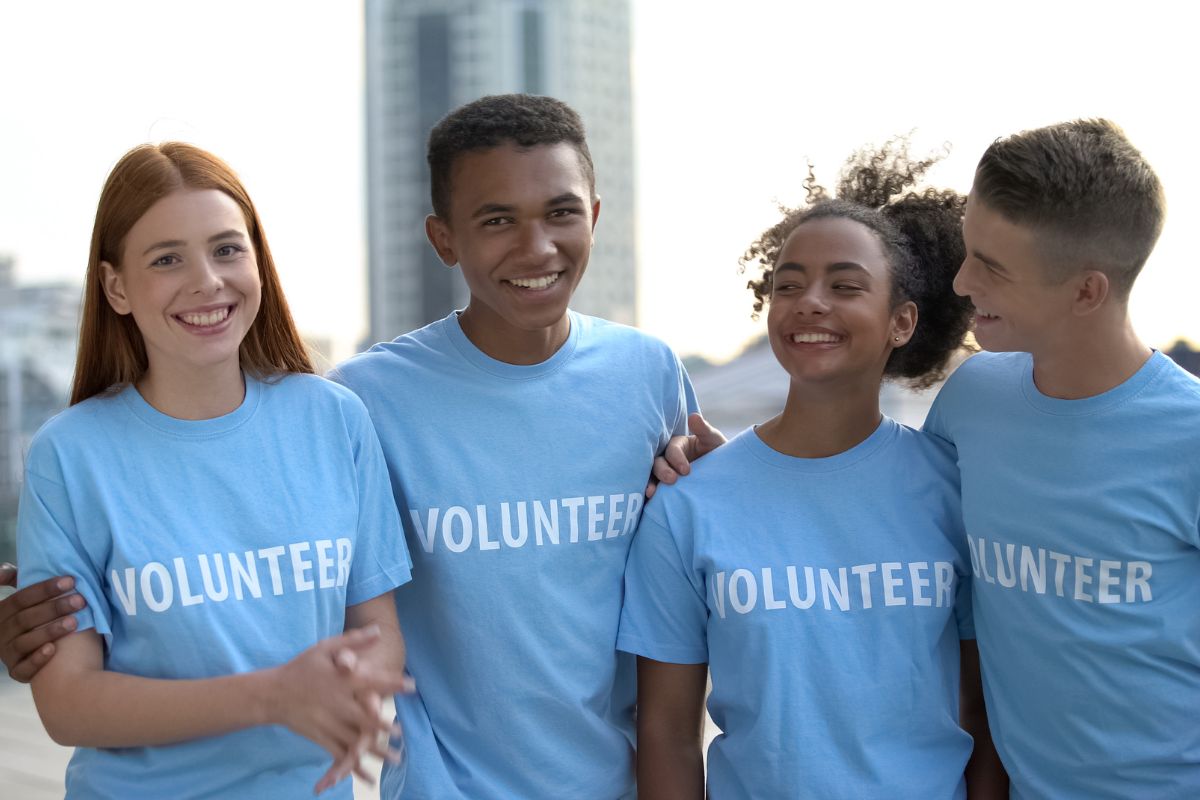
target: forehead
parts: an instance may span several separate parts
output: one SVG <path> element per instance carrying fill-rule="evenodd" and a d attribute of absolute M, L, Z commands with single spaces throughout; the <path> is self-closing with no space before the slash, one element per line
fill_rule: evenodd
<path fill-rule="evenodd" d="M 983 249 L 991 251 L 983 254 L 998 259 L 1004 256 L 1024 262 L 1038 254 L 1038 232 L 1032 227 L 1013 222 L 982 200 L 973 191 L 968 195 L 963 223 L 963 233 L 968 249 Z"/>
<path fill-rule="evenodd" d="M 154 203 L 131 228 L 127 240 L 168 238 L 177 239 L 187 239 L 187 234 L 204 235 L 206 231 L 234 229 L 246 231 L 246 223 L 240 208 L 230 196 L 216 189 L 180 189 L 169 194 Z"/>
<path fill-rule="evenodd" d="M 839 217 L 826 217 L 803 222 L 788 235 L 780 252 L 777 264 L 792 263 L 799 264 L 811 269 L 822 268 L 835 263 L 853 262 L 862 266 L 872 273 L 887 274 L 887 264 L 882 245 L 875 231 L 856 221 Z"/>
<path fill-rule="evenodd" d="M 561 143 L 521 148 L 510 142 L 486 149 L 466 152 L 455 159 L 450 173 L 450 194 L 452 207 L 459 209 L 473 209 L 482 203 L 515 204 L 522 202 L 543 202 L 547 199 L 571 192 L 585 199 L 591 195 L 579 153 L 570 143 Z"/>

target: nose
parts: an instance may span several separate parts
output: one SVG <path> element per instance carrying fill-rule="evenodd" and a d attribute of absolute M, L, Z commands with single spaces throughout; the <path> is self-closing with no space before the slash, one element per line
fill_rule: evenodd
<path fill-rule="evenodd" d="M 815 284 L 806 289 L 796 300 L 794 311 L 796 314 L 822 316 L 830 311 L 830 302 L 822 286 Z"/>
<path fill-rule="evenodd" d="M 209 258 L 202 258 L 194 263 L 194 267 L 192 279 L 192 292 L 196 294 L 214 294 L 223 287 L 223 279 L 215 263 Z"/>
<path fill-rule="evenodd" d="M 529 266 L 542 266 L 555 255 L 557 249 L 554 241 L 550 233 L 543 224 L 534 222 L 525 226 L 521 234 L 519 242 L 519 255 L 522 262 Z"/>
<path fill-rule="evenodd" d="M 965 297 L 970 296 L 974 285 L 973 272 L 970 266 L 969 260 L 964 260 L 959 269 L 953 281 L 952 286 L 956 294 Z"/>

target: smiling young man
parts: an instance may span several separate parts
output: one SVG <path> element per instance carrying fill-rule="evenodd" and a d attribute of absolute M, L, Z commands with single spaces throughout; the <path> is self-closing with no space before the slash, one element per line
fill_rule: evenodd
<path fill-rule="evenodd" d="M 1161 186 L 1150 166 L 1116 126 L 1104 120 L 1081 120 L 1020 133 L 994 142 L 978 166 L 963 225 L 967 256 L 954 285 L 977 306 L 976 339 L 988 351 L 966 361 L 940 391 L 925 428 L 955 444 L 962 477 L 963 510 L 974 574 L 975 621 L 992 733 L 1017 798 L 1171 798 L 1200 796 L 1200 615 L 1200 382 L 1139 340 L 1128 318 L 1128 295 L 1161 230 L 1166 207 Z"/>
<path fill-rule="evenodd" d="M 567 106 L 550 98 L 508 94 L 484 98 L 454 111 L 431 131 L 428 154 L 434 214 L 427 219 L 427 236 L 446 266 L 461 268 L 471 295 L 466 309 L 349 360 L 332 375 L 362 397 L 380 434 L 414 561 L 415 583 L 396 600 L 406 614 L 405 633 L 418 696 L 396 698 L 409 756 L 407 771 L 385 765 L 382 796 L 412 798 L 620 798 L 633 796 L 634 661 L 615 652 L 625 559 L 638 522 L 651 463 L 673 434 L 682 433 L 695 402 L 686 374 L 669 347 L 634 330 L 567 310 L 587 265 L 600 206 L 581 119 Z"/>

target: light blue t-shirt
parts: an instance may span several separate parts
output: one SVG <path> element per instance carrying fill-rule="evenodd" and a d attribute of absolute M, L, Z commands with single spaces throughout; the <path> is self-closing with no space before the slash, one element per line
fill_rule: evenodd
<path fill-rule="evenodd" d="M 633 792 L 634 662 L 615 650 L 625 560 L 638 522 L 653 457 L 684 427 L 695 400 L 682 365 L 666 345 L 633 329 L 571 312 L 569 338 L 551 358 L 532 366 L 516 366 L 491 359 L 468 340 L 455 314 L 345 362 L 333 375 L 363 398 L 380 435 L 414 563 L 416 580 L 396 593 L 418 695 L 396 698 L 409 756 L 403 798 L 488 800 L 492 798 L 560 798 L 614 800 Z M 404 772 L 384 765 L 382 797 L 398 797 Z"/>
<path fill-rule="evenodd" d="M 959 638 L 972 638 L 967 548 L 962 536 L 957 477 L 946 447 L 885 417 L 872 435 L 846 452 L 827 458 L 801 459 L 776 452 L 749 429 L 695 464 L 691 475 L 673 486 L 661 486 L 646 510 L 627 565 L 625 598 L 618 647 L 661 662 L 709 665 L 712 687 L 707 709 L 721 731 L 708 750 L 708 793 L 717 800 L 748 798 L 965 798 L 964 769 L 972 749 L 971 737 L 958 726 Z"/>
<path fill-rule="evenodd" d="M 60 574 L 72 575 L 88 606 L 76 614 L 80 631 L 93 628 L 105 638 L 105 669 L 149 678 L 186 679 L 217 677 L 280 665 L 319 641 L 343 632 L 346 607 L 373 599 L 408 580 L 410 567 L 379 444 L 362 403 L 342 387 L 311 375 L 290 375 L 271 383 L 247 377 L 244 402 L 230 414 L 201 422 L 176 419 L 156 411 L 131 387 L 76 404 L 45 424 L 30 446 L 18 520 L 18 555 L 23 586 Z M 332 761 L 324 749 L 280 726 L 264 726 L 164 747 L 75 750 L 66 774 L 68 799 L 185 798 L 293 798 L 307 796 Z M 348 779 L 329 792 L 330 798 L 352 797 Z"/>
<path fill-rule="evenodd" d="M 1011 778 L 1013 798 L 1200 798 L 1200 469 L 1200 383 L 1158 351 L 1128 381 L 1101 395 L 1081 400 L 1052 399 L 1037 390 L 1028 353 L 978 354 L 964 363 L 943 388 L 926 421 L 927 430 L 955 443 L 962 477 L 963 508 L 975 579 L 975 616 L 989 716 L 995 743 Z"/>

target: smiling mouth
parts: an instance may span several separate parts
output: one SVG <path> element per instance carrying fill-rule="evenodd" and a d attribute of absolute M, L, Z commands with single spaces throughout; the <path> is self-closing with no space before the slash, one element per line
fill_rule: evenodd
<path fill-rule="evenodd" d="M 557 272 L 552 274 L 531 278 L 513 278 L 505 279 L 504 282 L 520 288 L 531 290 L 544 290 L 555 284 L 559 279 L 563 273 Z"/>
<path fill-rule="evenodd" d="M 795 344 L 815 344 L 838 343 L 844 340 L 845 336 L 829 333 L 821 333 L 809 332 L 792 334 L 788 339 Z"/>
<path fill-rule="evenodd" d="M 994 321 L 1000 319 L 1000 317 L 996 315 L 989 314 L 978 310 L 976 310 L 976 317 L 981 320 L 986 321 Z"/>
<path fill-rule="evenodd" d="M 210 328 L 221 324 L 230 316 L 234 309 L 234 304 L 210 312 L 200 313 L 188 313 L 175 315 L 176 319 L 191 327 L 202 328 Z"/>

